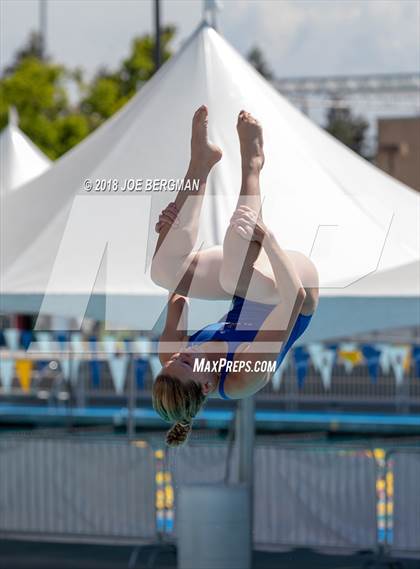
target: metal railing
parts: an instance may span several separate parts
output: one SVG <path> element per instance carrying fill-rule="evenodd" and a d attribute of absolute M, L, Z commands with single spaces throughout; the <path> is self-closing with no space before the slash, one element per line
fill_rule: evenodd
<path fill-rule="evenodd" d="M 403 413 L 409 413 L 412 408 L 420 406 L 420 378 L 416 377 L 416 372 L 414 362 L 405 373 L 404 381 L 398 386 L 392 373 L 386 374 L 381 373 L 375 381 L 370 378 L 367 365 L 356 365 L 350 373 L 346 372 L 344 365 L 334 365 L 330 388 L 326 389 L 323 384 L 319 372 L 310 364 L 304 385 L 300 388 L 297 383 L 294 365 L 291 360 L 282 375 L 281 381 L 272 381 L 260 392 L 256 395 L 257 400 L 279 401 L 289 408 L 295 409 L 301 406 L 322 404 L 365 407 L 371 405 L 379 405 Z M 121 393 L 116 393 L 106 356 L 92 353 L 86 354 L 79 366 L 77 376 L 69 380 L 65 376 L 58 359 L 40 369 L 34 369 L 30 388 L 23 391 L 18 379 L 14 377 L 11 389 L 6 393 L 0 386 L 0 397 L 4 400 L 12 398 L 16 401 L 25 401 L 33 397 L 39 402 L 45 401 L 51 404 L 69 402 L 74 406 L 81 407 L 93 404 L 97 398 L 108 401 L 120 401 L 122 397 L 136 396 L 150 397 L 156 371 L 159 366 L 155 356 L 141 357 L 131 354 L 125 384 Z M 35 363 L 49 358 L 23 352 L 11 353 L 8 357 L 15 359 L 32 359 Z M 90 362 L 96 359 L 100 364 L 100 381 L 96 383 Z M 144 373 L 136 378 L 135 366 L 143 365 Z M 0 358 L 5 356 L 0 351 Z"/>

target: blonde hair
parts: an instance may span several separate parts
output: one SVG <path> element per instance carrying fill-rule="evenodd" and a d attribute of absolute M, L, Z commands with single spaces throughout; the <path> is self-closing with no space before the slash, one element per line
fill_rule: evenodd
<path fill-rule="evenodd" d="M 164 374 L 159 374 L 156 378 L 153 387 L 152 398 L 153 396 L 153 407 L 162 418 L 166 421 L 175 423 L 168 431 L 166 437 L 166 445 L 173 447 L 178 446 L 185 443 L 192 429 L 192 421 L 201 408 L 207 398 L 202 392 L 201 386 L 192 380 L 187 382 L 181 382 L 178 378 Z"/>

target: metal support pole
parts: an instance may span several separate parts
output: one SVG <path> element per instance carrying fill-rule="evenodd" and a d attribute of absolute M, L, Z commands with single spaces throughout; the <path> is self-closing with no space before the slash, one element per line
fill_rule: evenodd
<path fill-rule="evenodd" d="M 254 497 L 253 493 L 254 467 L 255 418 L 255 402 L 253 397 L 249 397 L 238 401 L 236 431 L 239 460 L 238 482 L 247 486 L 249 494 L 249 514 L 250 518 L 249 529 L 249 538 L 245 546 L 249 548 L 249 559 L 252 559 L 253 541 L 253 507 Z"/>
<path fill-rule="evenodd" d="M 161 49 L 160 16 L 160 0 L 154 0 L 154 5 L 155 27 L 155 69 L 156 71 L 160 68 L 161 64 Z"/>
<path fill-rule="evenodd" d="M 41 57 L 43 60 L 46 56 L 47 46 L 47 0 L 39 0 L 39 31 L 41 38 Z"/>
<path fill-rule="evenodd" d="M 253 481 L 253 463 L 254 449 L 255 427 L 255 404 L 253 396 L 238 401 L 237 426 L 237 437 L 239 456 L 239 472 L 238 481 L 252 487 Z"/>
<path fill-rule="evenodd" d="M 128 403 L 127 426 L 127 433 L 130 440 L 134 438 L 135 432 L 135 401 L 136 397 L 135 372 L 134 365 L 135 367 L 135 361 L 134 354 L 131 354 L 129 365 L 129 386 Z"/>
<path fill-rule="evenodd" d="M 78 368 L 79 370 L 77 380 L 75 378 L 76 392 L 76 406 L 82 408 L 86 407 L 86 388 L 85 384 L 88 380 L 87 368 L 88 366 L 86 361 L 82 361 Z"/>

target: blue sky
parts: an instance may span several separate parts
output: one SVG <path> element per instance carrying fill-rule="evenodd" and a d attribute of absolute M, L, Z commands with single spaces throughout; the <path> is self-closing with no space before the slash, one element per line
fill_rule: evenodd
<path fill-rule="evenodd" d="M 388 73 L 420 70 L 420 0 L 224 0 L 219 19 L 222 34 L 244 55 L 255 44 L 262 48 L 270 66 L 278 77 L 342 74 Z M 55 60 L 73 67 L 81 67 L 90 75 L 100 66 L 115 67 L 128 53 L 130 40 L 136 35 L 151 31 L 153 16 L 151 0 L 48 0 L 48 50 Z M 31 29 L 36 29 L 38 24 L 38 0 L 1 0 L 1 25 L 0 64 L 2 68 L 11 61 L 14 51 L 22 45 Z M 176 47 L 182 43 L 202 18 L 202 0 L 162 0 L 162 22 L 175 24 L 178 28 Z"/>

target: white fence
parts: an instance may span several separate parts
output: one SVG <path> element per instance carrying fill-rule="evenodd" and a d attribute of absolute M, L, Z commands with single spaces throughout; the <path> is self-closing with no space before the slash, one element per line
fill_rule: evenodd
<path fill-rule="evenodd" d="M 138 544 L 147 543 L 176 542 L 176 502 L 179 485 L 191 483 L 234 482 L 238 462 L 235 447 L 229 448 L 226 443 L 192 443 L 183 448 L 174 450 L 154 449 L 147 443 L 139 444 L 116 438 L 82 438 L 78 436 L 26 436 L 10 434 L 0 437 L 0 537 L 28 538 Z M 373 451 L 364 446 L 288 445 L 273 442 L 256 444 L 254 466 L 254 548 L 265 550 L 306 547 L 322 550 L 370 551 L 377 552 L 385 550 L 391 555 L 420 556 L 420 449 L 389 449 L 380 468 Z M 172 495 L 171 516 L 175 504 L 175 527 L 163 536 L 157 529 L 157 519 L 167 505 L 159 492 Z M 385 523 L 387 530 L 382 539 L 380 531 L 378 484 L 387 483 L 387 497 Z"/>
<path fill-rule="evenodd" d="M 155 495 L 155 469 L 153 453 L 150 448 L 138 448 L 125 442 L 63 438 L 11 437 L 0 437 L 0 533 L 3 537 L 20 536 L 38 536 L 48 539 L 70 538 L 97 541 L 156 541 Z"/>

